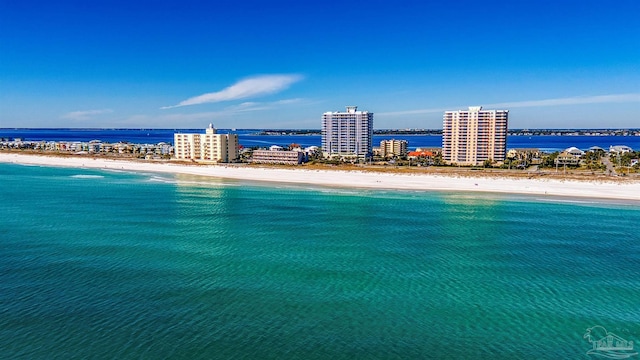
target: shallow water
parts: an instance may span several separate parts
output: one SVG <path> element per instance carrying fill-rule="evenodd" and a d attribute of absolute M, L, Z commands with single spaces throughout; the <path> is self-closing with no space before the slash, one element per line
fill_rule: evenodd
<path fill-rule="evenodd" d="M 598 325 L 636 344 L 640 336 L 640 231 L 640 206 L 592 201 L 541 201 L 530 197 L 455 193 L 374 191 L 280 186 L 192 177 L 0 164 L 0 347 L 7 358 L 308 358 L 580 358 L 593 346 L 583 336 L 587 328 Z"/>

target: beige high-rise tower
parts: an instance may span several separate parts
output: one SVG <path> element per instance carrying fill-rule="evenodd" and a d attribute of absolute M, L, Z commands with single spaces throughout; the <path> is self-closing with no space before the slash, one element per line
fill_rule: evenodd
<path fill-rule="evenodd" d="M 210 124 L 206 130 L 205 134 L 191 133 L 182 134 L 178 133 L 174 134 L 174 139 L 175 155 L 176 159 L 186 159 L 219 162 L 231 162 L 238 158 L 238 134 L 217 134 L 216 129 Z"/>
<path fill-rule="evenodd" d="M 469 107 L 468 111 L 463 110 L 453 111 L 448 111 L 444 113 L 442 142 L 442 151 L 443 159 L 446 163 L 464 165 L 478 165 L 487 160 L 500 162 L 505 160 L 506 152 L 506 141 L 508 118 L 508 110 L 484 110 L 479 106 L 477 107 Z"/>

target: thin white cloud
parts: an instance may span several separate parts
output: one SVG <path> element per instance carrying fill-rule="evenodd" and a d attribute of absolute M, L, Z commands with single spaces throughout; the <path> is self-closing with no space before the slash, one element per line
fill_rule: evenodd
<path fill-rule="evenodd" d="M 489 107 L 507 107 L 511 108 L 524 107 L 546 107 L 551 106 L 574 105 L 588 104 L 609 103 L 640 102 L 640 93 L 632 93 L 628 94 L 618 94 L 606 95 L 590 96 L 574 97 L 550 99 L 522 101 L 491 104 L 485 105 Z"/>
<path fill-rule="evenodd" d="M 61 116 L 61 118 L 82 121 L 91 119 L 93 116 L 111 113 L 114 111 L 111 109 L 97 109 L 95 110 L 90 110 L 76 111 L 70 112 Z"/>
<path fill-rule="evenodd" d="M 258 102 L 244 102 L 236 106 L 236 108 L 249 108 L 255 106 L 259 104 Z"/>
<path fill-rule="evenodd" d="M 538 100 L 530 100 L 522 101 L 487 104 L 481 105 L 486 108 L 508 108 L 531 107 L 547 107 L 552 106 L 575 105 L 589 104 L 610 103 L 640 102 L 640 93 L 631 93 L 627 94 L 619 94 L 573 97 Z M 389 112 L 376 113 L 376 115 L 410 115 L 442 112 L 464 107 L 451 107 L 449 108 L 438 108 L 424 109 Z"/>
<path fill-rule="evenodd" d="M 287 105 L 299 103 L 303 102 L 303 99 L 299 98 L 295 98 L 293 99 L 286 99 L 270 102 L 244 102 L 238 105 L 232 106 L 227 107 L 224 111 L 228 113 L 239 112 L 256 111 L 273 109 L 278 107 L 282 105 Z"/>
<path fill-rule="evenodd" d="M 443 112 L 452 109 L 440 108 L 430 108 L 432 109 L 427 109 L 407 110 L 403 111 L 387 112 L 376 112 L 375 115 L 378 116 L 383 115 L 381 116 L 386 116 L 409 115 L 435 113 Z"/>
<path fill-rule="evenodd" d="M 291 99 L 287 99 L 279 100 L 272 103 L 275 105 L 286 105 L 298 103 L 305 101 L 301 98 L 293 98 Z"/>
<path fill-rule="evenodd" d="M 295 74 L 283 74 L 279 75 L 264 75 L 247 78 L 236 83 L 222 90 L 216 92 L 208 93 L 193 97 L 180 102 L 176 105 L 163 107 L 160 109 L 169 109 L 178 107 L 208 103 L 212 103 L 236 100 L 267 95 L 279 92 L 284 90 L 294 83 L 302 80 L 302 76 Z"/>
<path fill-rule="evenodd" d="M 294 98 L 290 99 L 286 99 L 269 102 L 245 102 L 235 105 L 228 106 L 222 110 L 205 112 L 189 113 L 165 113 L 160 116 L 140 114 L 128 117 L 124 122 L 130 126 L 148 126 L 147 123 L 154 122 L 158 126 L 162 126 L 170 128 L 183 126 L 195 126 L 199 122 L 206 124 L 220 120 L 227 120 L 238 114 L 254 111 L 271 110 L 280 108 L 286 106 L 303 103 L 306 104 L 308 100 L 301 98 Z M 188 123 L 195 125 L 184 125 Z"/>

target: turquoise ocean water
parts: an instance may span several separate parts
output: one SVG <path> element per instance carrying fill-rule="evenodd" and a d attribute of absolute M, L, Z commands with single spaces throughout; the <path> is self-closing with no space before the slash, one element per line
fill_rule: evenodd
<path fill-rule="evenodd" d="M 640 205 L 596 201 L 462 193 L 372 191 L 271 185 L 180 176 L 0 164 L 0 359 L 52 359 L 101 358 L 134 359 L 350 359 L 359 358 L 570 359 L 587 358 L 592 345 L 583 337 L 587 328 L 598 325 L 640 346 Z"/>

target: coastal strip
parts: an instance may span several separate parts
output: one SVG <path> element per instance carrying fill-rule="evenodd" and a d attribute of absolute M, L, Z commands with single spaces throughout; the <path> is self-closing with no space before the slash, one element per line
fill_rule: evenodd
<path fill-rule="evenodd" d="M 413 174 L 367 171 L 328 170 L 272 168 L 251 166 L 219 165 L 190 165 L 167 162 L 153 162 L 117 160 L 83 157 L 60 157 L 6 153 L 0 153 L 0 163 L 9 163 L 61 167 L 123 170 L 135 172 L 149 172 L 183 174 L 230 179 L 296 184 L 306 184 L 333 187 L 347 187 L 352 188 L 433 191 L 453 191 L 521 194 L 544 196 L 556 196 L 611 199 L 633 201 L 640 201 L 640 181 L 589 181 L 546 178 L 488 177 L 478 176 L 458 176 L 454 174 L 431 174 L 417 173 Z"/>

